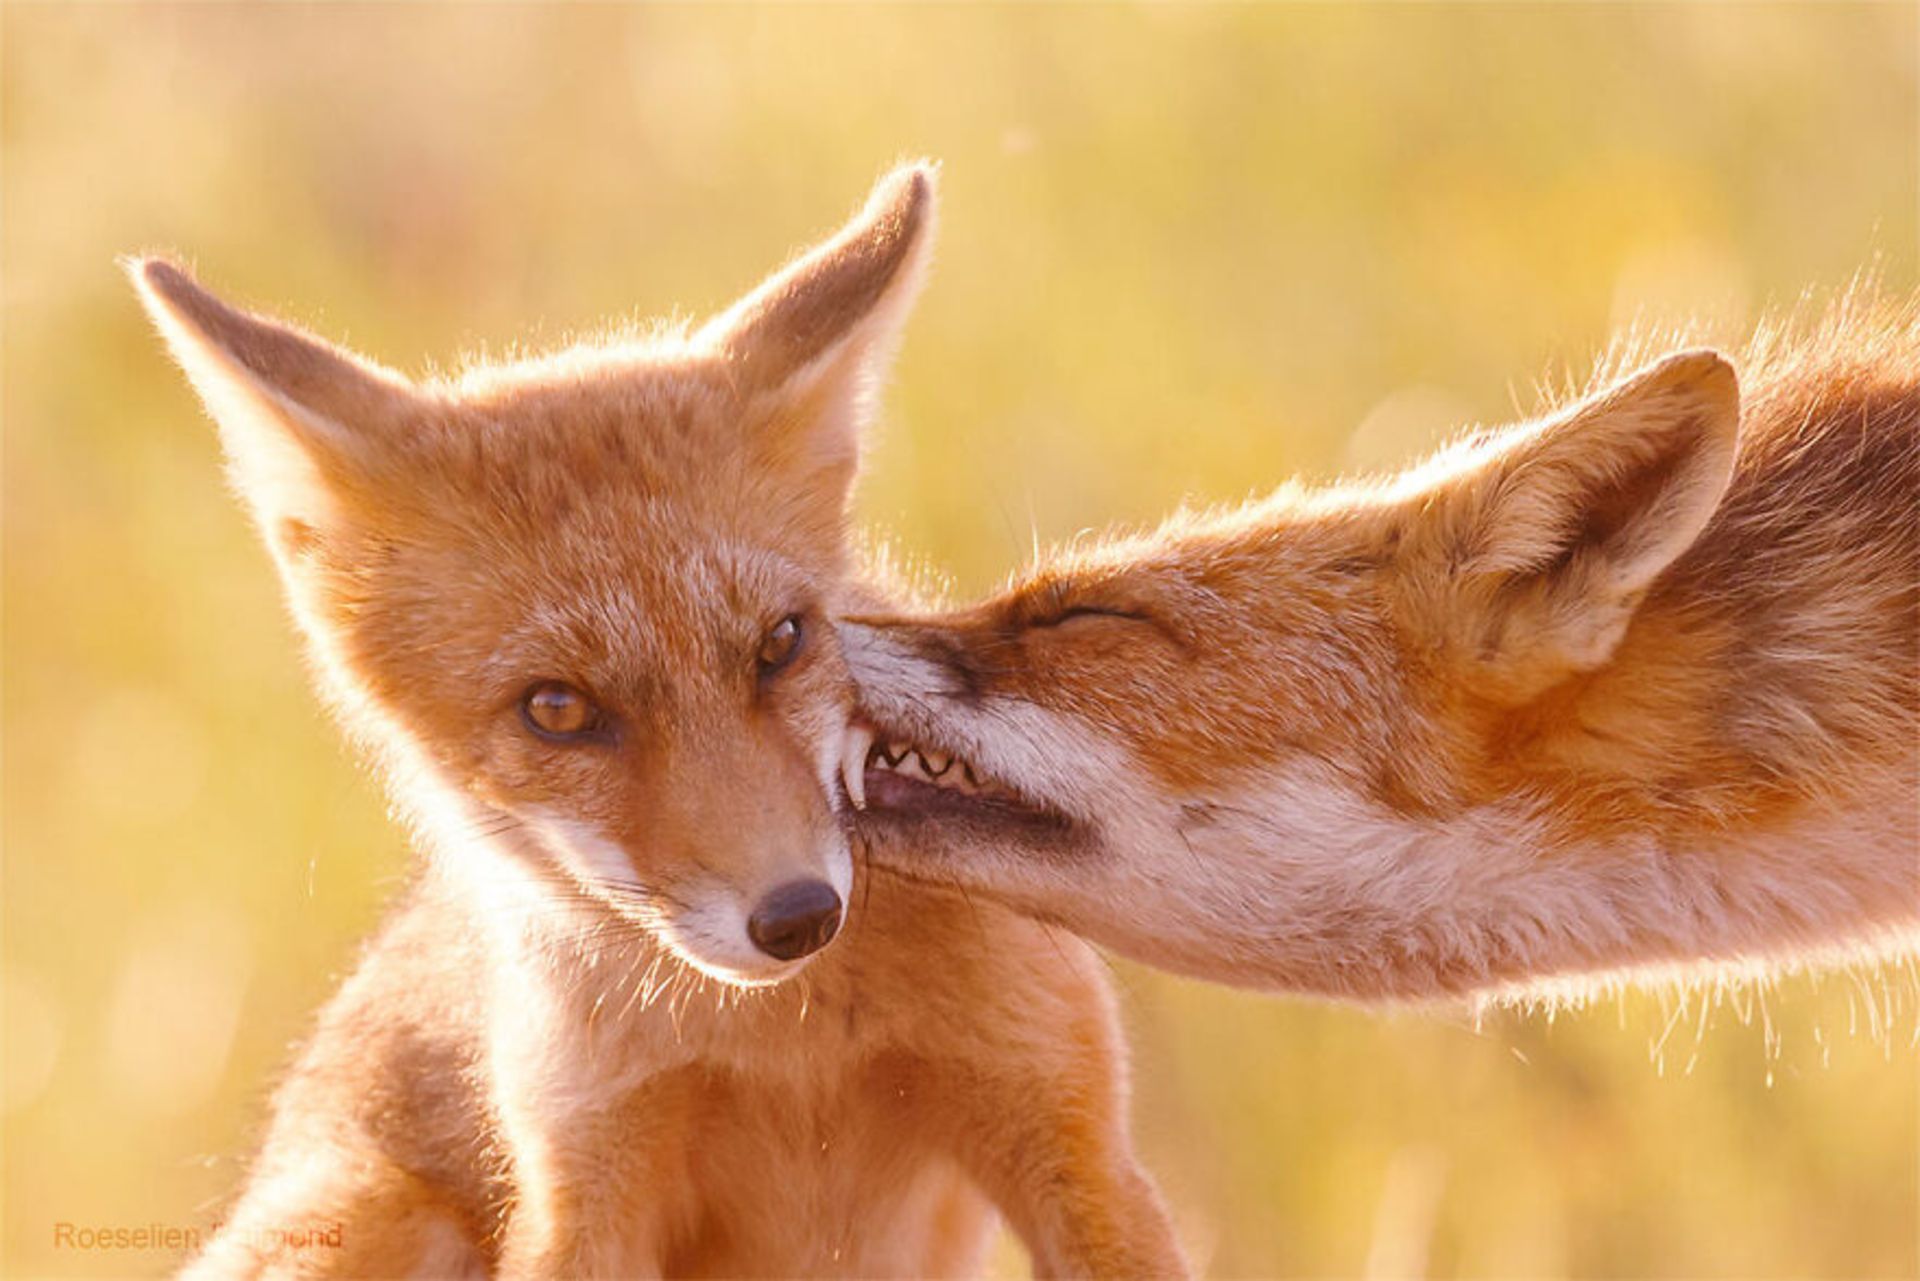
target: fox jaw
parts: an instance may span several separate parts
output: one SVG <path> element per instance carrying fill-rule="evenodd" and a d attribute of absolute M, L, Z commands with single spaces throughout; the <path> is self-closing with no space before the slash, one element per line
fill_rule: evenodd
<path fill-rule="evenodd" d="M 539 360 L 418 384 L 301 332 L 226 306 L 160 259 L 128 264 L 143 302 L 219 426 L 234 485 L 258 522 L 329 700 L 383 765 L 438 858 L 505 857 L 506 880 L 536 894 L 530 917 L 588 913 L 593 937 L 653 937 L 698 972 L 744 986 L 790 977 L 833 937 L 851 900 L 853 869 L 836 779 L 849 686 L 829 617 L 843 576 L 845 506 L 869 399 L 924 270 L 933 209 L 931 168 L 911 165 L 885 178 L 853 222 L 699 330 L 584 347 Z"/>
<path fill-rule="evenodd" d="M 845 781 L 875 862 L 903 874 L 980 888 L 1137 959 L 1219 981 L 1367 999 L 1534 989 L 1545 978 L 1751 955 L 1781 941 L 1812 947 L 1851 931 L 1910 927 L 1920 908 L 1912 876 L 1911 745 L 1844 771 L 1889 803 L 1763 842 L 1742 826 L 1746 814 L 1792 815 L 1805 778 L 1726 784 L 1759 773 L 1705 760 L 1713 735 L 1695 698 L 1732 697 L 1712 662 L 1722 637 L 1667 574 L 1713 519 L 1732 478 L 1741 401 L 1733 366 L 1713 352 L 1671 355 L 1545 421 L 1467 441 L 1412 472 L 1367 488 L 1283 494 L 1238 512 L 1178 518 L 1158 533 L 1063 555 L 983 604 L 946 614 L 849 617 L 840 629 L 860 698 Z M 1822 842 L 1872 852 L 1820 866 Z M 1872 688 L 1875 664 L 1863 662 L 1857 688 Z"/>

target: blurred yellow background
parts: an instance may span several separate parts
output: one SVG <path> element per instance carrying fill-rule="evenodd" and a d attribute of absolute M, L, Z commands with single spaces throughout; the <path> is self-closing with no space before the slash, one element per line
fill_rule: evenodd
<path fill-rule="evenodd" d="M 228 296 L 273 308 L 406 369 L 558 338 L 612 316 L 712 310 L 848 211 L 887 162 L 922 153 L 946 162 L 940 262 L 904 351 L 861 499 L 870 523 L 969 591 L 988 585 L 1043 541 L 1308 474 L 1396 462 L 1455 424 L 1524 411 L 1538 376 L 1579 364 L 1625 319 L 1700 314 L 1725 336 L 1810 286 L 1834 287 L 1877 256 L 1892 288 L 1915 287 L 1918 17 L 1912 5 L 913 7 L 10 5 L 4 9 L 5 839 L 5 1270 L 12 1275 L 152 1274 L 170 1255 L 57 1250 L 53 1225 L 205 1224 L 241 1174 L 272 1081 L 406 866 L 403 841 L 310 699 L 267 561 L 221 483 L 212 430 L 139 316 L 113 255 L 176 247 Z M 1582 1277 L 1915 1276 L 1920 1237 L 1913 977 L 1877 975 L 1789 981 L 1751 1005 L 1636 997 L 1573 1015 L 1373 1014 L 1227 992 L 1119 967 L 1137 1050 L 1138 1130 L 1198 1259 L 1216 1275 Z"/>

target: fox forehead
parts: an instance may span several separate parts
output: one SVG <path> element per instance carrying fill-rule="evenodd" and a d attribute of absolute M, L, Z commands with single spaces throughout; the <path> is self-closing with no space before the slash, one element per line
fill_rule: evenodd
<path fill-rule="evenodd" d="M 816 571 L 773 550 L 725 537 L 704 542 L 677 528 L 674 537 L 653 541 L 642 537 L 620 545 L 559 539 L 535 559 L 514 589 L 498 639 L 478 673 L 489 681 L 523 678 L 530 665 L 607 690 L 669 670 L 685 681 L 701 672 L 739 668 L 767 629 L 789 614 L 802 613 L 818 604 L 822 584 Z"/>
<path fill-rule="evenodd" d="M 330 560 L 362 583 L 365 603 L 405 607 L 412 598 L 414 623 L 491 634 L 490 647 L 504 655 L 534 647 L 597 666 L 606 655 L 656 655 L 660 661 L 695 661 L 702 642 L 722 639 L 734 614 L 756 617 L 782 600 L 804 606 L 815 582 L 838 571 L 838 544 L 801 535 L 799 510 L 782 481 L 738 443 L 740 409 L 724 391 L 680 362 L 636 379 L 628 369 L 614 386 L 597 380 L 555 389 L 545 379 L 515 394 L 495 387 L 480 405 L 443 402 L 383 458 L 378 492 L 366 506 L 366 522 L 330 550 Z"/>
<path fill-rule="evenodd" d="M 419 673 L 424 657 L 457 688 L 503 698 L 534 680 L 559 678 L 611 699 L 656 705 L 675 691 L 744 673 L 759 639 L 784 616 L 816 608 L 831 582 L 830 574 L 683 504 L 644 501 L 587 503 L 559 512 L 552 521 L 490 526 L 468 511 L 452 526 L 396 542 L 358 566 L 359 606 L 330 618 L 361 673 L 398 684 Z"/>
<path fill-rule="evenodd" d="M 738 501 L 746 493 L 782 479 L 747 447 L 751 412 L 712 363 L 664 352 L 592 365 L 562 364 L 574 374 L 560 379 L 548 364 L 529 365 L 511 382 L 497 372 L 480 395 L 439 388 L 436 413 L 425 416 L 389 455 L 382 480 L 432 495 L 459 499 L 458 505 L 433 510 L 440 518 L 472 517 L 477 526 L 545 531 L 571 525 L 599 535 L 612 526 L 639 531 L 689 520 L 749 522 L 769 506 Z"/>

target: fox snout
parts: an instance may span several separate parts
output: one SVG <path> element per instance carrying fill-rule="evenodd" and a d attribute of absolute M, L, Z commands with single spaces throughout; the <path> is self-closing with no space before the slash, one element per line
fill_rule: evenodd
<path fill-rule="evenodd" d="M 995 684 L 987 665 L 970 653 L 963 633 L 906 621 L 844 619 L 836 625 L 859 708 L 842 765 L 848 796 L 874 820 L 886 815 L 923 817 L 952 832 L 963 826 L 978 837 L 1029 848 L 1060 849 L 1103 825 L 1126 786 L 1129 766 L 1122 753 L 1084 720 L 1052 708 L 1020 688 Z"/>
<path fill-rule="evenodd" d="M 850 850 L 837 832 L 821 837 L 763 841 L 748 832 L 736 841 L 687 846 L 642 839 L 617 842 L 600 838 L 583 823 L 549 820 L 539 825 L 544 845 L 613 908 L 648 928 L 680 959 L 711 978 L 751 987 L 784 980 L 833 941 L 842 928 L 853 875 Z"/>
<path fill-rule="evenodd" d="M 758 985 L 787 979 L 835 939 L 843 924 L 853 876 L 851 853 L 838 831 L 815 840 L 782 841 L 763 858 L 747 858 L 751 844 L 714 848 L 680 868 L 655 870 L 664 883 L 663 906 L 657 922 L 658 932 L 679 957 L 710 976 L 742 985 Z"/>
<path fill-rule="evenodd" d="M 947 698 L 964 694 L 964 680 L 956 664 L 952 646 L 940 647 L 932 630 L 901 622 L 842 619 L 835 624 L 844 659 L 858 691 L 886 699 L 925 697 Z"/>
<path fill-rule="evenodd" d="M 852 854 L 824 766 L 814 766 L 784 746 L 784 735 L 767 729 L 759 734 L 710 732 L 697 746 L 660 744 L 600 776 L 595 786 L 582 786 L 566 801 L 550 801 L 521 810 L 544 855 L 556 862 L 597 900 L 660 941 L 675 957 L 709 977 L 744 987 L 776 983 L 792 976 L 840 934 L 854 885 Z"/>

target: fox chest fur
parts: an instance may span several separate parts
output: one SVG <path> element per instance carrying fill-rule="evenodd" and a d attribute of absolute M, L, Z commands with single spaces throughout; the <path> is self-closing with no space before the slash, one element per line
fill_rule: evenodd
<path fill-rule="evenodd" d="M 390 1172 L 376 1180 L 389 1212 L 344 1223 L 344 1257 L 309 1260 L 333 1271 L 513 1272 L 508 1241 L 543 1229 L 529 1213 L 596 1224 L 590 1244 L 567 1264 L 588 1275 L 965 1275 L 977 1266 L 992 1217 L 972 1151 L 978 1141 L 1023 1143 L 1003 1081 L 1050 1089 L 1113 1051 L 1110 1010 L 1091 954 L 995 907 L 969 911 L 949 894 L 881 878 L 862 891 L 885 926 L 859 924 L 799 986 L 740 996 L 680 975 L 663 981 L 659 955 L 646 941 L 595 951 L 567 947 L 555 922 L 502 932 L 471 911 L 465 887 L 420 883 L 331 1006 L 297 1072 L 283 1085 L 257 1186 L 280 1191 L 255 1219 L 330 1204 L 310 1155 L 319 1147 L 378 1150 Z M 201 1262 L 209 1274 L 276 1264 L 213 1253 Z M 940 958 L 930 966 L 899 945 L 909 930 Z M 262 1239 L 238 1232 L 229 1247 Z"/>

